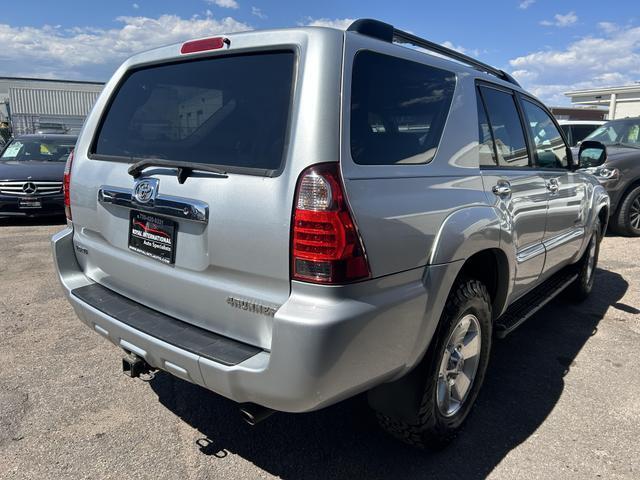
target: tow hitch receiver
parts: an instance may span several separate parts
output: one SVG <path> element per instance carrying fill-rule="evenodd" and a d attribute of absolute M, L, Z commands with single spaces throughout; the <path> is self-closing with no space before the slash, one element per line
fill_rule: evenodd
<path fill-rule="evenodd" d="M 130 354 L 123 357 L 122 361 L 123 371 L 124 374 L 132 378 L 136 378 L 143 374 L 149 373 L 153 370 L 151 366 L 142 358 L 134 354 Z"/>

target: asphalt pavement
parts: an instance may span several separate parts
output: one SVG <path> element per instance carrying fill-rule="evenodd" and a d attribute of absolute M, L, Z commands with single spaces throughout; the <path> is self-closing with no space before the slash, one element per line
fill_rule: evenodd
<path fill-rule="evenodd" d="M 63 295 L 53 269 L 49 240 L 64 225 L 33 221 L 0 221 L 0 479 L 152 478 L 157 479 L 249 479 L 260 478 L 313 479 L 343 478 L 354 479 L 533 479 L 640 478 L 640 247 L 640 240 L 607 235 L 602 244 L 595 293 L 581 305 L 558 298 L 504 340 L 496 342 L 485 385 L 462 434 L 444 452 L 418 452 L 393 440 L 379 431 L 363 397 L 358 397 L 310 414 L 276 414 L 254 428 L 243 423 L 233 402 L 161 372 L 148 382 L 126 378 L 121 372 L 121 351 L 79 322 Z"/>

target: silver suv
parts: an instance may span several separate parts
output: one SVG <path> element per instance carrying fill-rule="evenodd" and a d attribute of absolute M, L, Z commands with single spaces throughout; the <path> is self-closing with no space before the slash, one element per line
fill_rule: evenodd
<path fill-rule="evenodd" d="M 467 416 L 483 382 L 493 337 L 503 337 L 568 285 L 579 298 L 591 292 L 600 239 L 609 217 L 609 198 L 594 176 L 579 172 L 561 130 L 546 108 L 504 72 L 380 22 L 360 19 L 345 32 L 326 28 L 300 28 L 235 34 L 186 42 L 139 54 L 126 61 L 107 84 L 85 124 L 64 178 L 68 228 L 53 237 L 54 258 L 65 293 L 83 323 L 125 351 L 124 371 L 133 376 L 159 369 L 237 401 L 248 422 L 257 423 L 273 411 L 304 412 L 320 409 L 365 391 L 384 428 L 404 441 L 421 446 L 439 446 L 449 441 Z"/>

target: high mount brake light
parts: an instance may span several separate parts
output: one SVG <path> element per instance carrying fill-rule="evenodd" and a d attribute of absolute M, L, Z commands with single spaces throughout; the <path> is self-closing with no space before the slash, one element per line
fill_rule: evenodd
<path fill-rule="evenodd" d="M 218 49 L 222 48 L 226 45 L 230 45 L 230 39 L 223 37 L 215 37 L 211 38 L 189 41 L 184 43 L 181 47 L 181 54 L 185 54 Z"/>
<path fill-rule="evenodd" d="M 303 171 L 298 182 L 295 199 L 292 233 L 292 279 L 315 283 L 328 284 L 347 283 L 371 277 L 365 250 L 346 202 L 340 177 L 338 163 L 327 163 L 312 166 Z"/>
<path fill-rule="evenodd" d="M 70 221 L 72 220 L 72 216 L 70 206 L 70 190 L 71 170 L 73 161 L 74 151 L 72 150 L 69 155 L 67 159 L 64 171 L 63 178 L 63 185 L 64 205 L 66 218 Z"/>

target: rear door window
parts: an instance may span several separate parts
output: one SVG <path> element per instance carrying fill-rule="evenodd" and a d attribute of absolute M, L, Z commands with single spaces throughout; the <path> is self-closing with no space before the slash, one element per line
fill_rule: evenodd
<path fill-rule="evenodd" d="M 391 56 L 368 51 L 361 51 L 355 56 L 352 77 L 350 133 L 352 158 L 356 163 L 367 165 L 422 164 L 430 162 L 435 155 L 452 101 L 455 84 L 455 73 Z"/>
<path fill-rule="evenodd" d="M 479 166 L 497 166 L 497 163 L 493 139 L 485 108 L 479 93 L 477 95 L 478 123 L 479 147 Z"/>
<path fill-rule="evenodd" d="M 99 129 L 92 152 L 96 158 L 125 160 L 131 162 L 150 158 L 218 165 L 246 169 L 258 169 L 267 174 L 280 168 L 285 150 L 293 83 L 294 53 L 287 51 L 217 57 L 194 61 L 186 61 L 138 69 L 128 74 L 118 88 Z"/>
<path fill-rule="evenodd" d="M 526 167 L 530 165 L 524 133 L 513 95 L 504 91 L 481 86 L 481 90 L 495 142 L 498 159 L 498 164 L 502 167 Z"/>

